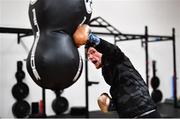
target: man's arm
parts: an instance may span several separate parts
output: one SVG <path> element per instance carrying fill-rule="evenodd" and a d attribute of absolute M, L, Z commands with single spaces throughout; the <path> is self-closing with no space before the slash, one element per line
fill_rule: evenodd
<path fill-rule="evenodd" d="M 98 51 L 102 53 L 104 58 L 109 62 L 119 62 L 123 61 L 125 56 L 123 52 L 115 45 L 108 42 L 98 37 L 92 33 L 91 34 L 90 29 L 88 25 L 84 24 L 79 26 L 78 27 L 74 34 L 73 35 L 74 41 L 77 47 L 80 47 L 82 45 L 88 44 L 88 43 L 95 47 Z"/>
<path fill-rule="evenodd" d="M 114 111 L 116 110 L 115 105 L 111 97 L 106 93 L 102 93 L 98 98 L 98 100 L 97 100 L 100 110 L 105 113 L 107 112 Z"/>
<path fill-rule="evenodd" d="M 125 57 L 126 57 L 122 51 L 121 51 L 119 47 L 106 41 L 102 39 L 101 38 L 99 44 L 95 46 L 96 49 L 103 54 L 103 58 L 104 58 L 109 62 L 115 62 L 113 63 L 117 62 L 121 62 L 124 61 Z"/>

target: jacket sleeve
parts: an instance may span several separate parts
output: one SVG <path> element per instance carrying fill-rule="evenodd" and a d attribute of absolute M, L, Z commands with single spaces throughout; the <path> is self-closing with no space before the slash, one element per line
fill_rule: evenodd
<path fill-rule="evenodd" d="M 103 54 L 102 59 L 102 60 L 106 60 L 106 62 L 113 63 L 122 62 L 125 58 L 126 57 L 123 52 L 119 49 L 119 47 L 106 41 L 102 39 L 100 39 L 100 43 L 95 47 L 97 51 L 98 51 Z"/>
<path fill-rule="evenodd" d="M 116 107 L 114 102 L 111 98 L 110 103 L 108 109 L 108 111 L 116 111 Z"/>

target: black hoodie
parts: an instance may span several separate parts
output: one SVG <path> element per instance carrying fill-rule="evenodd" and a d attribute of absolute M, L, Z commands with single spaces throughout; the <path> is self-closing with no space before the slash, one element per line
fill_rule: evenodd
<path fill-rule="evenodd" d="M 114 102 L 116 109 L 119 115 L 119 117 L 135 117 L 141 114 L 156 108 L 156 106 L 149 94 L 148 88 L 142 77 L 134 67 L 128 57 L 120 50 L 118 46 L 112 44 L 102 39 L 101 39 L 100 43 L 96 46 L 95 45 L 96 50 L 102 53 L 102 66 L 103 64 L 102 70 L 102 74 L 107 84 L 111 85 L 110 89 L 110 93 L 112 97 L 112 101 Z"/>

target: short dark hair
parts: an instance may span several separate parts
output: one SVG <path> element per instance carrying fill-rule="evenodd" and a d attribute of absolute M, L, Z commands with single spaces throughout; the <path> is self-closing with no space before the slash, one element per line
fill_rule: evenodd
<path fill-rule="evenodd" d="M 87 42 L 85 45 L 86 52 L 90 47 L 95 47 L 95 44 L 90 42 Z"/>

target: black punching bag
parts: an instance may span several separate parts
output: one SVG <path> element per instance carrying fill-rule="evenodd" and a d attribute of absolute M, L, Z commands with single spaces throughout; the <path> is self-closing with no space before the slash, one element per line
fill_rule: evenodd
<path fill-rule="evenodd" d="M 77 81 L 81 74 L 82 70 L 82 60 L 76 47 L 73 41 L 72 36 L 76 29 L 79 24 L 84 23 L 88 24 L 91 16 L 92 11 L 91 7 L 92 1 L 90 0 L 31 0 L 29 7 L 29 16 L 34 36 L 34 41 L 31 49 L 28 56 L 27 61 L 27 68 L 28 72 L 36 84 L 43 88 L 57 90 L 61 90 L 66 88 L 70 86 Z"/>

